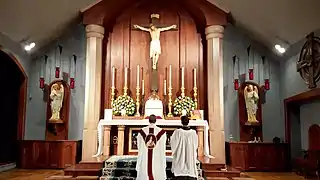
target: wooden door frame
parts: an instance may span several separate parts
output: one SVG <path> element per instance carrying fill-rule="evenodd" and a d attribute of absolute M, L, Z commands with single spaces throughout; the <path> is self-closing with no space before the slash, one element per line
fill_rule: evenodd
<path fill-rule="evenodd" d="M 291 121 L 290 112 L 293 110 L 299 110 L 301 105 L 305 104 L 306 103 L 311 102 L 315 100 L 319 100 L 320 98 L 320 88 L 316 88 L 311 90 L 310 90 L 290 97 L 285 99 L 284 100 L 284 104 L 285 124 L 285 142 L 289 144 L 289 147 L 291 147 Z"/>
<path fill-rule="evenodd" d="M 7 55 L 8 57 L 9 58 L 14 61 L 14 62 L 20 70 L 23 76 L 22 83 L 21 81 L 19 92 L 18 113 L 17 132 L 17 140 L 22 140 L 24 139 L 25 131 L 26 108 L 27 94 L 27 87 L 28 77 L 23 68 L 21 64 L 17 58 L 11 53 L 6 51 L 6 50 L 1 47 L 0 46 L 0 51 Z"/>

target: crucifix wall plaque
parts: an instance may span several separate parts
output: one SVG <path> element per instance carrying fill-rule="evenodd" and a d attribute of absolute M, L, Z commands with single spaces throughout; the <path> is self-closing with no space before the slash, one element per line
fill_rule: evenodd
<path fill-rule="evenodd" d="M 151 40 L 150 43 L 150 57 L 152 64 L 151 83 L 151 91 L 153 92 L 157 92 L 159 88 L 158 87 L 158 67 L 157 69 L 159 57 L 161 53 L 160 34 L 160 33 L 164 31 L 175 30 L 177 29 L 177 25 L 172 25 L 168 26 L 162 25 L 158 25 L 158 21 L 161 15 L 157 14 L 151 14 L 151 22 L 150 24 L 145 26 L 143 24 L 142 26 L 138 25 L 137 24 L 133 25 L 133 29 L 145 31 L 150 33 Z"/>
<path fill-rule="evenodd" d="M 297 70 L 302 78 L 308 86 L 309 89 L 315 88 L 317 87 L 316 83 L 320 80 L 320 40 L 318 37 L 314 37 L 314 33 L 312 33 L 307 36 L 307 40 L 305 44 L 303 45 L 298 62 L 297 63 Z"/>

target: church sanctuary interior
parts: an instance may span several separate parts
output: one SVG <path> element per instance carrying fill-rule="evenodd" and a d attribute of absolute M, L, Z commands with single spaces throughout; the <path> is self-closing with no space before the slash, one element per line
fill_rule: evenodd
<path fill-rule="evenodd" d="M 0 74 L 2 82 L 0 108 L 1 125 L 0 136 L 0 180 L 98 180 L 137 179 L 138 134 L 141 128 L 149 124 L 148 117 L 153 114 L 157 117 L 156 125 L 166 130 L 166 179 L 174 179 L 170 138 L 174 131 L 181 126 L 180 116 L 190 117 L 189 126 L 197 132 L 198 146 L 197 174 L 199 180 L 285 180 L 320 179 L 320 57 L 320 1 L 316 0 L 249 0 L 243 1 L 233 0 L 50 0 L 0 0 Z"/>

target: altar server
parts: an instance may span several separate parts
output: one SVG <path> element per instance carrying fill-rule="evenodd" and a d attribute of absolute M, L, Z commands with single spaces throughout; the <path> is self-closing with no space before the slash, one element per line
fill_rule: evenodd
<path fill-rule="evenodd" d="M 141 129 L 137 137 L 138 147 L 138 155 L 136 168 L 137 174 L 137 180 L 166 180 L 166 153 L 165 155 L 166 147 L 166 132 L 160 128 L 155 125 L 156 121 L 156 115 L 150 115 L 149 120 L 150 125 Z"/>
<path fill-rule="evenodd" d="M 181 119 L 182 127 L 180 128 L 175 130 L 171 137 L 171 147 L 173 158 L 172 167 L 172 171 L 175 176 L 175 180 L 196 180 L 198 176 L 197 172 L 197 168 L 196 164 L 197 160 L 197 156 L 198 138 L 195 130 L 191 129 L 188 125 L 189 124 L 189 120 L 187 116 L 182 116 Z"/>

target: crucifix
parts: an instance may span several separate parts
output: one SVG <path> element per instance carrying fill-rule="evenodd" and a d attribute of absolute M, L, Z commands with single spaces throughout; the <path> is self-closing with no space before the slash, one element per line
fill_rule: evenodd
<path fill-rule="evenodd" d="M 177 30 L 177 25 L 172 25 L 168 26 L 162 25 L 158 25 L 157 21 L 159 20 L 160 16 L 159 14 L 151 14 L 151 24 L 146 26 L 134 25 L 133 24 L 133 29 L 145 31 L 150 33 L 151 40 L 150 43 L 150 57 L 152 64 L 151 84 L 151 91 L 154 92 L 158 92 L 158 70 L 157 68 L 159 57 L 161 53 L 160 34 L 161 32 L 166 31 L 173 30 Z"/>

